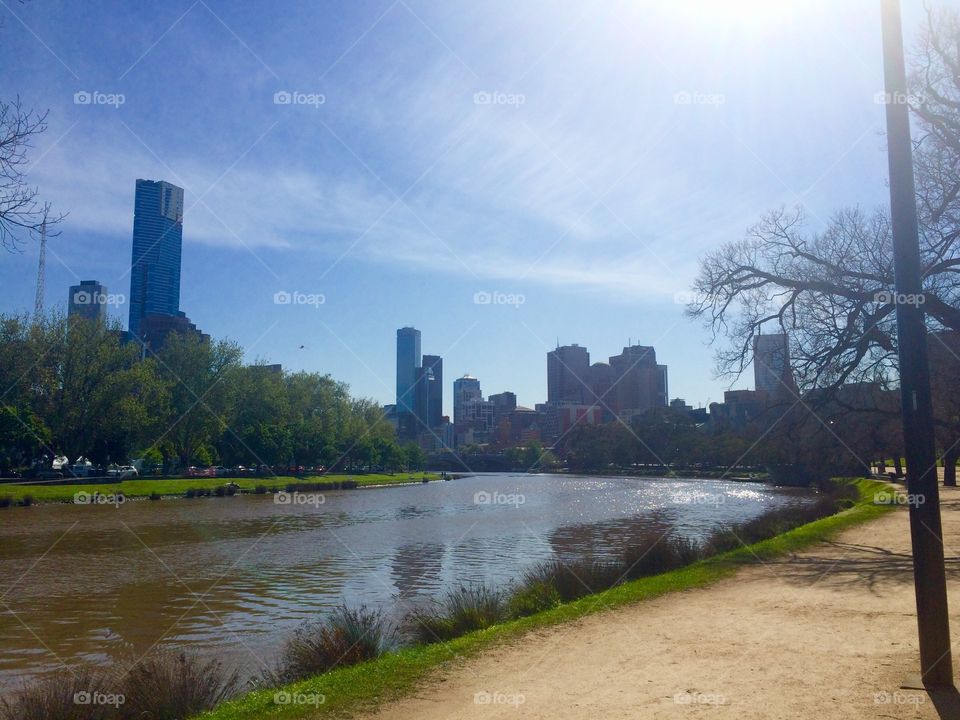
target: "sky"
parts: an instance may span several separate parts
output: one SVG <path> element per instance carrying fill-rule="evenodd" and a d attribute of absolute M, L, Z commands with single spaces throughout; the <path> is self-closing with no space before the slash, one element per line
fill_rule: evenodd
<path fill-rule="evenodd" d="M 888 203 L 879 11 L 877 0 L 667 0 L 436 2 L 397 0 L 235 2 L 186 0 L 151 3 L 0 0 L 0 96 L 49 113 L 49 128 L 31 150 L 28 179 L 57 210 L 69 213 L 47 251 L 46 306 L 65 308 L 70 284 L 101 280 L 115 299 L 109 313 L 126 323 L 135 179 L 164 179 L 185 188 L 181 308 L 203 331 L 241 344 L 249 361 L 281 362 L 286 369 L 329 373 L 363 397 L 395 401 L 395 329 L 411 324 L 422 331 L 422 351 L 444 356 L 445 412 L 451 413 L 451 381 L 466 372 L 479 378 L 485 395 L 511 389 L 526 407 L 546 400 L 546 353 L 558 343 L 585 345 L 596 363 L 620 352 L 628 342 L 655 346 L 658 361 L 669 366 L 669 393 L 697 406 L 721 400 L 725 389 L 753 387 L 752 377 L 716 378 L 710 332 L 682 314 L 701 256 L 739 238 L 769 209 L 803 206 L 813 233 L 840 206 L 880 207 Z M 0 250 L 0 313 L 33 310 L 38 248 L 28 243 L 19 254 Z M 920 0 L 903 0 L 906 39 L 915 38 L 923 17 Z"/>

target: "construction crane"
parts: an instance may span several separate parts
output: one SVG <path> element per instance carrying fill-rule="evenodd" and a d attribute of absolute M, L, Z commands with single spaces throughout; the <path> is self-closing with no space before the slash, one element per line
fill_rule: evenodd
<path fill-rule="evenodd" d="M 45 271 L 46 229 L 46 220 L 44 220 L 41 226 L 40 245 L 40 249 L 36 290 L 34 314 L 35 320 L 39 320 L 44 315 Z"/>

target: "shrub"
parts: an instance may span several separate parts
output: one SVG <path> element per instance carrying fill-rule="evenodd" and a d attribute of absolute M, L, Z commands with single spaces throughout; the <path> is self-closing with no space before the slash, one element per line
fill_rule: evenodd
<path fill-rule="evenodd" d="M 204 661 L 184 654 L 158 650 L 139 661 L 123 678 L 119 690 L 125 697 L 125 702 L 120 706 L 121 718 L 148 718 L 152 720 L 182 720 L 209 709 L 229 698 L 237 692 L 239 685 L 239 677 L 236 672 L 229 674 L 224 671 L 220 662 L 216 660 Z"/>
<path fill-rule="evenodd" d="M 7 495 L 3 495 L 5 496 L 0 496 L 0 507 L 9 507 L 15 504 L 14 497 Z"/>
<path fill-rule="evenodd" d="M 508 614 L 503 596 L 500 592 L 483 585 L 462 585 L 455 590 L 448 592 L 440 602 L 433 603 L 431 607 L 414 610 L 410 615 L 407 622 L 408 629 L 415 639 L 423 643 L 429 643 L 451 639 L 472 631 L 485 628 L 504 620 Z"/>
<path fill-rule="evenodd" d="M 191 488 L 190 488 L 186 490 L 185 495 L 186 498 L 192 498 L 196 497 L 197 493 L 195 489 Z"/>
<path fill-rule="evenodd" d="M 532 584 L 520 587 L 508 600 L 508 612 L 511 617 L 523 617 L 556 607 L 563 601 L 555 587 L 543 582 L 537 582 Z"/>
<path fill-rule="evenodd" d="M 626 578 L 632 579 L 656 575 L 689 565 L 703 557 L 703 550 L 697 542 L 680 536 L 673 536 L 664 538 L 647 538 L 645 542 L 629 545 L 622 554 L 623 570 Z"/>
<path fill-rule="evenodd" d="M 150 500 L 160 500 L 162 496 L 158 493 L 154 492 L 152 492 L 149 497 Z"/>
<path fill-rule="evenodd" d="M 259 484 L 255 486 L 254 490 L 255 494 L 264 494 L 268 491 L 266 486 L 262 484 Z"/>
<path fill-rule="evenodd" d="M 238 486 L 230 482 L 225 488 L 226 494 L 228 496 L 233 496 L 237 493 Z"/>
<path fill-rule="evenodd" d="M 328 671 L 336 667 L 354 665 L 379 657 L 393 644 L 393 633 L 379 611 L 369 610 L 364 606 L 354 610 L 341 605 L 327 619 L 302 625 L 288 641 L 283 649 L 275 671 L 266 673 L 265 680 L 272 685 L 279 685 Z"/>
<path fill-rule="evenodd" d="M 20 505 L 25 506 L 31 506 L 34 502 L 33 496 L 29 494 L 25 494 L 20 501 Z"/>
<path fill-rule="evenodd" d="M 97 704 L 78 702 L 85 693 L 91 694 L 95 692 L 106 693 L 111 692 L 109 684 L 102 673 L 87 667 L 66 671 L 11 694 L 0 696 L 0 720 L 105 720 L 116 716 L 115 706 L 102 703 Z"/>
<path fill-rule="evenodd" d="M 224 497 L 226 494 L 226 487 L 222 485 L 218 485 L 214 490 L 214 494 L 218 497 Z"/>
<path fill-rule="evenodd" d="M 575 600 L 586 595 L 608 589 L 622 581 L 624 569 L 620 563 L 595 561 L 589 558 L 570 561 L 565 561 L 559 558 L 553 558 L 537 565 L 524 575 L 523 586 L 532 586 L 538 583 L 543 583 L 553 587 L 564 602 Z"/>

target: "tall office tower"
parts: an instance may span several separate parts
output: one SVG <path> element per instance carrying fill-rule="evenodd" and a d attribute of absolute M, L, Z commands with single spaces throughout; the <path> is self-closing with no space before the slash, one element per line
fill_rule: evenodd
<path fill-rule="evenodd" d="M 427 423 L 430 428 L 435 428 L 441 425 L 443 420 L 443 362 L 441 356 L 431 355 L 423 355 L 422 366 L 433 380 L 427 385 L 426 400 L 426 413 Z"/>
<path fill-rule="evenodd" d="M 454 424 L 460 424 L 468 421 L 468 405 L 482 401 L 482 395 L 479 380 L 467 374 L 462 377 L 455 380 L 453 385 L 454 399 Z"/>
<path fill-rule="evenodd" d="M 588 395 L 588 375 L 590 364 L 590 357 L 587 348 L 575 344 L 568 346 L 563 346 L 547 353 L 547 377 L 548 387 L 547 402 L 569 402 L 584 403 Z"/>
<path fill-rule="evenodd" d="M 107 318 L 106 300 L 107 296 L 107 288 L 98 281 L 90 280 L 86 280 L 70 287 L 68 301 L 68 317 L 80 317 L 105 323 Z"/>
<path fill-rule="evenodd" d="M 667 407 L 669 403 L 668 376 L 668 367 L 664 364 L 657 364 L 658 375 L 657 394 L 655 399 L 658 407 Z"/>
<path fill-rule="evenodd" d="M 396 398 L 397 416 L 415 413 L 416 398 L 415 389 L 417 368 L 421 366 L 421 332 L 413 327 L 405 327 L 397 330 Z"/>
<path fill-rule="evenodd" d="M 608 404 L 614 415 L 625 421 L 652 408 L 667 406 L 667 366 L 657 364 L 654 347 L 636 345 L 623 348 L 621 355 L 610 357 L 610 366 L 612 377 L 612 387 L 609 394 L 614 401 Z"/>
<path fill-rule="evenodd" d="M 754 365 L 755 389 L 767 394 L 768 400 L 781 396 L 790 396 L 795 393 L 796 387 L 790 362 L 788 341 L 787 334 L 755 335 L 753 348 L 754 354 Z"/>
<path fill-rule="evenodd" d="M 435 428 L 442 424 L 442 387 L 443 381 L 442 358 L 434 355 L 423 355 L 422 367 L 416 368 L 415 407 L 415 414 L 418 421 L 417 426 L 417 432 Z"/>
<path fill-rule="evenodd" d="M 504 414 L 517 409 L 517 399 L 515 393 L 508 391 L 502 393 L 489 395 L 488 400 L 494 405 L 495 414 Z"/>
<path fill-rule="evenodd" d="M 179 310 L 184 190 L 168 182 L 137 179 L 136 186 L 131 268 L 130 303 L 128 329 L 136 338 L 142 335 L 142 321 L 147 315 L 176 316 Z"/>

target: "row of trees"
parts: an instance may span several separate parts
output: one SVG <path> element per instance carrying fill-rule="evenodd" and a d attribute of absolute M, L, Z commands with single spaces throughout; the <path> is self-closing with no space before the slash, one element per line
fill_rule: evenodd
<path fill-rule="evenodd" d="M 836 403 L 829 403 L 817 409 L 805 404 L 773 404 L 746 422 L 729 425 L 713 418 L 706 426 L 697 426 L 687 413 L 669 408 L 651 410 L 627 424 L 618 422 L 602 425 L 583 425 L 576 427 L 565 441 L 565 458 L 571 469 L 583 471 L 607 471 L 642 466 L 707 469 L 727 471 L 780 466 L 796 468 L 810 479 L 835 475 L 859 475 L 870 471 L 870 467 L 891 460 L 898 465 L 902 449 L 902 437 L 895 415 L 879 423 L 874 415 L 876 408 L 857 396 L 857 410 L 850 410 Z M 861 386 L 870 401 L 896 405 L 895 394 L 881 393 L 875 398 Z"/>
<path fill-rule="evenodd" d="M 198 342 L 196 338 L 172 333 L 159 353 L 142 359 L 138 344 L 123 341 L 120 327 L 55 314 L 37 321 L 24 317 L 0 316 L 0 468 L 23 466 L 42 455 L 85 456 L 98 463 L 119 462 L 143 455 L 163 461 L 168 467 L 220 463 L 228 465 L 318 465 L 355 470 L 375 468 L 401 469 L 421 467 L 425 459 L 418 447 L 398 445 L 393 428 L 376 402 L 351 396 L 346 385 L 318 373 L 278 373 L 262 365 L 243 365 L 241 348 L 228 341 Z"/>

